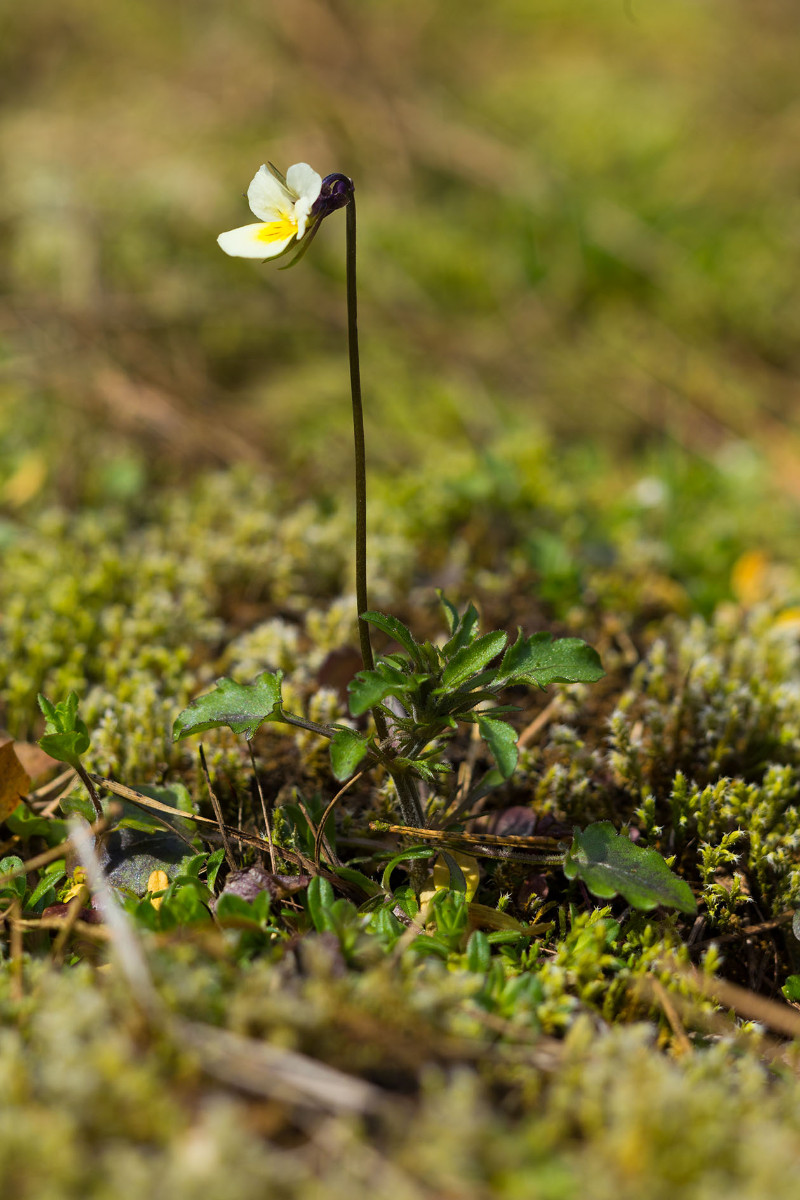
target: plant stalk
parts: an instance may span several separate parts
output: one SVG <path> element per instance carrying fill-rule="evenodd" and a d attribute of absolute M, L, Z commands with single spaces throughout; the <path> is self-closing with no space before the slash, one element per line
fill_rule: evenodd
<path fill-rule="evenodd" d="M 78 759 L 75 765 L 75 769 L 86 789 L 88 793 L 98 819 L 102 819 L 104 815 L 102 806 L 98 794 L 88 773 Z"/>
<path fill-rule="evenodd" d="M 348 344 L 355 454 L 356 564 L 356 591 L 360 648 L 364 670 L 374 670 L 374 660 L 368 624 L 360 615 L 369 610 L 367 576 L 367 524 L 366 459 L 357 318 L 356 233 L 356 204 L 353 190 L 346 207 L 346 283 Z M 415 782 L 404 774 L 388 768 L 396 788 L 404 824 L 420 828 L 424 826 L 424 820 Z M 388 736 L 388 727 L 383 714 L 377 709 L 373 709 L 372 714 L 379 740 L 384 744 Z"/>
<path fill-rule="evenodd" d="M 356 529 L 355 540 L 356 562 L 356 590 L 360 647 L 364 669 L 375 669 L 368 624 L 360 615 L 368 610 L 367 559 L 367 526 L 366 459 L 357 318 L 356 231 L 356 204 L 353 192 L 346 207 L 346 276 L 348 343 L 355 457 L 355 505 Z"/>

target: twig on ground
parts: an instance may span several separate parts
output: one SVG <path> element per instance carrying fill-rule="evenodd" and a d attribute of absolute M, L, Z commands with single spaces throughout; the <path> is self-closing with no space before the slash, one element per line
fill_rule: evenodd
<path fill-rule="evenodd" d="M 756 924 L 742 927 L 735 931 L 693 943 L 693 949 L 703 949 L 712 944 L 718 945 L 746 939 L 757 936 L 762 933 L 773 931 L 783 925 L 791 922 L 796 910 L 787 910 L 776 918 Z"/>
<path fill-rule="evenodd" d="M 213 788 L 205 757 L 204 749 L 202 743 L 199 746 L 199 754 L 201 765 L 205 778 L 225 850 L 225 857 L 231 870 L 235 871 L 239 869 L 228 839 L 220 805 Z"/>
<path fill-rule="evenodd" d="M 272 873 L 276 874 L 277 871 L 275 853 L 270 822 L 265 799 L 258 772 L 254 751 L 252 746 L 252 742 L 248 739 L 247 744 L 250 755 L 254 776 L 261 804 L 262 812 L 264 820 L 266 837 L 269 845 L 269 851 Z"/>
<path fill-rule="evenodd" d="M 328 842 L 324 832 L 328 818 L 341 797 L 345 794 L 347 790 L 363 776 L 363 771 L 351 777 L 334 796 L 327 806 L 321 818 L 315 837 L 315 847 L 314 856 L 317 873 L 319 873 L 322 847 L 325 843 L 327 853 Z"/>
<path fill-rule="evenodd" d="M 304 802 L 298 797 L 296 802 L 306 820 L 310 830 L 315 838 L 315 848 L 319 838 L 325 850 L 329 863 L 336 866 L 341 865 L 339 858 L 334 852 L 324 832 L 320 832 L 314 822 Z M 316 866 L 319 867 L 319 861 L 317 860 Z"/>
<path fill-rule="evenodd" d="M 680 1056 L 692 1052 L 692 1045 L 682 1024 L 677 1009 L 668 993 L 660 981 L 654 978 L 649 981 L 653 995 L 662 1009 L 673 1032 L 676 1055 Z"/>
<path fill-rule="evenodd" d="M 217 1028 L 177 1018 L 171 1022 L 171 1029 L 179 1042 L 199 1053 L 201 1068 L 212 1077 L 249 1093 L 320 1110 L 364 1115 L 374 1112 L 386 1102 L 386 1093 L 358 1077 L 349 1075 L 297 1052 Z"/>

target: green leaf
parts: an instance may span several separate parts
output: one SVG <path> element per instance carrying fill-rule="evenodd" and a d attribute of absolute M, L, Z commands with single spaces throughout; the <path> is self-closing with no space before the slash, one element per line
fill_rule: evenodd
<path fill-rule="evenodd" d="M 88 735 L 76 731 L 68 733 L 45 734 L 38 741 L 39 747 L 52 758 L 74 767 L 79 763 L 81 754 L 85 753 L 90 744 Z"/>
<path fill-rule="evenodd" d="M 789 975 L 784 985 L 781 990 L 785 998 L 790 1001 L 796 1003 L 800 1002 L 800 975 Z"/>
<path fill-rule="evenodd" d="M 7 830 L 24 841 L 28 841 L 31 837 L 42 837 L 48 845 L 54 846 L 64 841 L 68 834 L 66 823 L 61 819 L 44 817 L 33 812 L 25 804 L 20 804 L 6 819 L 4 823 Z M 97 818 L 94 809 L 90 805 L 91 809 L 90 823 Z"/>
<path fill-rule="evenodd" d="M 387 696 L 401 694 L 414 682 L 415 677 L 406 675 L 402 670 L 385 661 L 380 661 L 375 670 L 366 670 L 358 673 L 348 686 L 350 711 L 353 716 L 359 716 L 382 702 Z"/>
<path fill-rule="evenodd" d="M 507 930 L 498 930 L 487 934 L 487 940 L 490 945 L 511 945 L 518 943 L 524 939 L 529 939 L 530 935 L 524 930 L 519 931 Z"/>
<path fill-rule="evenodd" d="M 383 897 L 383 892 L 378 883 L 374 880 L 354 868 L 341 866 L 334 869 L 334 873 L 339 877 L 346 881 L 354 884 L 361 888 L 368 897 Z"/>
<path fill-rule="evenodd" d="M 43 874 L 27 901 L 26 909 L 33 910 L 45 896 L 51 904 L 56 900 L 54 889 L 56 884 L 67 875 L 66 867 L 62 859 L 53 866 L 57 869 L 50 868 Z M 54 894 L 52 898 L 46 896 L 52 889 Z"/>
<path fill-rule="evenodd" d="M 205 900 L 207 891 L 199 881 L 188 878 L 182 883 L 174 882 L 164 896 L 161 908 L 158 910 L 160 927 L 165 930 L 176 927 L 210 923 L 211 916 Z"/>
<path fill-rule="evenodd" d="M 458 687 L 483 669 L 503 648 L 507 640 L 507 634 L 502 631 L 494 631 L 484 635 L 456 652 L 450 660 L 442 675 L 442 689 L 453 689 Z"/>
<path fill-rule="evenodd" d="M 583 832 L 576 828 L 573 842 L 563 866 L 566 878 L 582 880 L 595 897 L 607 899 L 620 892 L 632 907 L 648 911 L 661 904 L 691 915 L 696 911 L 696 902 L 687 883 L 672 872 L 661 855 L 655 850 L 642 848 L 617 832 L 611 822 L 605 821 L 591 825 Z"/>
<path fill-rule="evenodd" d="M 225 848 L 221 847 L 209 855 L 206 867 L 206 873 L 209 888 L 213 890 L 216 882 L 217 876 L 225 859 Z"/>
<path fill-rule="evenodd" d="M 37 697 L 40 709 L 45 717 L 47 722 L 58 728 L 57 723 L 57 715 L 55 706 L 41 693 Z"/>
<path fill-rule="evenodd" d="M 467 890 L 467 882 L 462 869 L 451 853 L 442 848 L 440 856 L 444 862 L 449 872 L 449 888 L 453 891 L 466 894 Z"/>
<path fill-rule="evenodd" d="M 388 863 L 382 875 L 381 886 L 386 893 L 390 891 L 389 885 L 390 877 L 396 866 L 403 862 L 414 861 L 437 856 L 440 852 L 437 848 L 429 846 L 415 846 L 402 851 L 395 855 Z"/>
<path fill-rule="evenodd" d="M 481 735 L 487 744 L 501 774 L 505 778 L 509 778 L 513 773 L 516 767 L 518 758 L 517 741 L 517 731 L 506 722 L 490 717 L 478 715 L 478 724 Z"/>
<path fill-rule="evenodd" d="M 543 689 L 551 683 L 597 682 L 605 674 L 597 652 L 585 642 L 577 638 L 566 638 L 554 640 L 552 634 L 545 632 L 535 634 L 528 638 L 524 637 L 520 629 L 516 642 L 507 651 L 498 669 L 498 677 L 507 683 L 527 683 Z"/>
<path fill-rule="evenodd" d="M 74 691 L 69 693 L 67 699 L 54 705 L 40 693 L 38 700 L 39 706 L 45 718 L 45 732 L 38 742 L 39 746 L 54 759 L 74 767 L 79 765 L 81 755 L 89 749 L 90 741 L 87 727 L 78 714 L 78 696 Z"/>
<path fill-rule="evenodd" d="M 225 927 L 243 928 L 257 930 L 263 929 L 268 915 L 268 908 L 266 914 L 260 913 L 255 904 L 233 893 L 223 892 L 217 900 L 214 910 L 217 920 Z"/>
<path fill-rule="evenodd" d="M 214 728 L 226 726 L 237 734 L 244 733 L 249 741 L 263 722 L 281 720 L 281 683 L 283 671 L 273 673 L 265 672 L 259 676 L 253 684 L 244 685 L 227 678 L 218 679 L 212 691 L 195 699 L 176 719 L 173 729 L 173 741 Z"/>
<path fill-rule="evenodd" d="M 405 649 L 418 668 L 423 669 L 424 665 L 419 648 L 409 629 L 398 619 L 392 616 L 373 611 L 369 611 L 361 614 L 361 618 L 379 628 Z"/>
<path fill-rule="evenodd" d="M 466 965 L 468 970 L 474 973 L 484 974 L 489 968 L 491 960 L 491 946 L 485 934 L 481 930 L 476 930 L 470 935 L 466 949 Z"/>
<path fill-rule="evenodd" d="M 454 634 L 459 624 L 459 615 L 457 610 L 451 602 L 446 597 L 441 589 L 436 589 L 437 595 L 444 610 L 449 632 L 451 636 Z"/>
<path fill-rule="evenodd" d="M 24 871 L 0 887 L 0 896 L 17 897 L 21 899 L 25 896 L 27 888 L 26 876 Z M 20 871 L 24 866 L 23 861 L 17 856 L 8 856 L 0 860 L 0 877 L 13 871 Z"/>
<path fill-rule="evenodd" d="M 84 795 L 77 791 L 73 791 L 60 800 L 60 808 L 65 818 L 77 815 L 81 816 L 91 824 L 96 818 L 96 812 L 93 804 L 88 795 Z"/>
<path fill-rule="evenodd" d="M 332 920 L 330 912 L 335 900 L 332 884 L 322 876 L 317 875 L 312 878 L 307 888 L 307 899 L 308 909 L 317 932 L 324 932 L 332 928 Z"/>
<path fill-rule="evenodd" d="M 334 777 L 341 782 L 349 778 L 367 753 L 368 745 L 368 735 L 362 735 L 353 730 L 343 727 L 337 727 L 330 742 L 330 757 Z"/>
<path fill-rule="evenodd" d="M 443 648 L 442 652 L 446 660 L 452 658 L 456 652 L 472 643 L 476 635 L 476 628 L 479 618 L 477 610 L 471 602 L 461 618 L 454 607 L 444 596 L 442 592 L 438 591 L 439 597 L 445 610 L 451 636 L 449 640 Z"/>

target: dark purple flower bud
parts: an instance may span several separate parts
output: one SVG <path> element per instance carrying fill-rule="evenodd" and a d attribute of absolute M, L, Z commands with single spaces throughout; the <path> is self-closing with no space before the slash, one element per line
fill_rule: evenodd
<path fill-rule="evenodd" d="M 346 206 L 353 194 L 354 188 L 352 180 L 344 174 L 334 173 L 323 178 L 320 194 L 312 207 L 310 215 L 312 219 L 323 219 L 331 213 Z"/>

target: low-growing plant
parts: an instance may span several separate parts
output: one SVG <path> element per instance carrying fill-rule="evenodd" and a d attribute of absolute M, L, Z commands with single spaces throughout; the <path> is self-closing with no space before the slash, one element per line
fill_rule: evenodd
<path fill-rule="evenodd" d="M 605 674 L 596 651 L 578 637 L 555 639 L 547 631 L 526 636 L 520 628 L 511 646 L 505 630 L 479 632 L 479 612 L 471 603 L 462 614 L 440 593 L 447 621 L 447 639 L 440 645 L 420 640 L 395 616 L 371 610 L 368 602 L 366 461 L 357 320 L 355 188 L 351 179 L 339 173 L 323 178 L 302 162 L 283 175 L 271 164 L 261 166 L 249 186 L 248 201 L 259 222 L 220 235 L 219 242 L 226 254 L 270 260 L 293 252 L 289 267 L 302 258 L 324 219 L 339 208 L 346 210 L 346 281 L 349 358 L 355 458 L 355 567 L 359 635 L 363 668 L 349 684 L 349 708 L 354 721 L 371 714 L 373 729 L 365 731 L 340 723 L 323 725 L 286 711 L 281 695 L 282 672 L 264 672 L 249 686 L 223 677 L 212 691 L 196 699 L 177 718 L 172 735 L 176 740 L 223 725 L 251 740 L 263 722 L 284 723 L 329 738 L 332 775 L 343 783 L 359 769 L 383 768 L 393 780 L 399 814 L 409 831 L 424 829 L 443 777 L 453 769 L 446 752 L 459 727 L 476 727 L 495 764 L 459 802 L 457 816 L 468 814 L 475 803 L 513 774 L 518 761 L 517 734 L 508 718 L 516 708 L 502 702 L 509 687 L 546 687 L 552 683 L 594 683 Z M 657 851 L 645 851 L 601 825 L 592 836 L 588 831 L 567 858 L 568 877 L 583 880 L 596 895 L 607 896 L 622 891 L 630 903 L 647 909 L 663 902 L 691 913 L 695 904 L 688 886 L 672 876 Z M 375 659 L 369 627 L 378 629 L 397 646 Z M 453 884 L 463 892 L 463 877 L 454 859 L 445 852 Z M 545 861 L 563 861 L 564 854 L 546 856 Z M 528 853 L 528 862 L 544 860 Z"/>
<path fill-rule="evenodd" d="M 509 689 L 595 683 L 605 674 L 598 653 L 581 638 L 518 631 L 513 642 L 505 629 L 481 631 L 479 612 L 472 602 L 461 612 L 440 592 L 447 632 L 439 642 L 418 639 L 398 617 L 371 609 L 368 601 L 366 460 L 357 325 L 355 192 L 351 179 L 338 173 L 322 178 L 306 164 L 296 164 L 283 176 L 273 165 L 260 167 L 247 194 L 259 222 L 221 235 L 218 242 L 228 254 L 271 259 L 294 251 L 290 267 L 304 255 L 325 217 L 343 207 L 346 212 L 346 281 L 348 340 L 355 457 L 355 565 L 357 616 L 362 666 L 348 685 L 350 722 L 319 722 L 291 711 L 283 699 L 283 671 L 263 672 L 250 684 L 224 677 L 182 711 L 174 722 L 173 741 L 223 726 L 251 741 L 264 723 L 294 727 L 328 740 L 333 779 L 346 786 L 359 774 L 389 775 L 401 824 L 379 826 L 410 838 L 413 843 L 390 855 L 380 884 L 326 850 L 330 875 L 319 873 L 330 809 L 315 812 L 316 830 L 302 804 L 281 807 L 296 858 L 307 864 L 313 852 L 317 873 L 308 888 L 307 914 L 317 932 L 336 934 L 346 961 L 357 961 L 361 936 L 368 927 L 388 948 L 419 913 L 425 877 L 420 864 L 436 856 L 446 865 L 447 887 L 439 880 L 425 909 L 437 932 L 421 934 L 415 942 L 416 952 L 446 959 L 464 952 L 473 966 L 483 961 L 490 945 L 512 943 L 522 935 L 514 920 L 505 926 L 497 913 L 493 931 L 468 942 L 471 894 L 458 852 L 533 864 L 562 865 L 565 875 L 601 899 L 621 894 L 631 906 L 647 911 L 663 904 L 691 914 L 696 906 L 690 887 L 675 876 L 659 853 L 636 844 L 606 821 L 575 830 L 572 838 L 465 837 L 460 824 L 483 798 L 514 775 L 519 755 Z M 250 950 L 280 935 L 293 921 L 275 924 L 268 891 L 245 897 L 226 888 L 215 902 L 213 885 L 224 855 L 232 862 L 226 846 L 214 856 L 177 852 L 169 875 L 139 855 L 138 871 L 149 881 L 144 897 L 135 887 L 126 902 L 135 920 L 159 932 L 209 920 L 212 906 L 217 925 L 245 930 Z M 74 692 L 57 705 L 39 696 L 47 727 L 39 745 L 55 758 L 73 767 L 88 790 L 90 803 L 82 814 L 91 819 L 104 815 L 95 784 L 81 761 L 91 742 Z M 465 732 L 477 735 L 493 763 L 462 794 L 449 786 L 455 738 Z M 158 798 L 128 791 L 137 803 L 157 806 L 160 820 L 180 818 L 181 812 Z M 330 880 L 337 879 L 363 898 L 360 910 L 349 898 L 335 899 Z M 387 650 L 375 657 L 370 631 L 376 630 L 390 641 Z M 403 864 L 412 882 L 392 890 L 393 871 Z M 194 850 L 201 847 L 173 824 L 170 828 Z M 143 829 L 140 821 L 125 817 L 116 827 Z M 130 892 L 131 873 L 113 882 Z M 274 881 L 275 848 L 267 826 Z M 277 853 L 290 848 L 278 838 Z"/>

